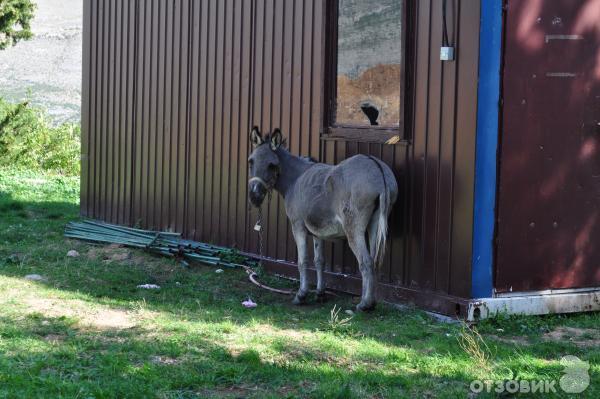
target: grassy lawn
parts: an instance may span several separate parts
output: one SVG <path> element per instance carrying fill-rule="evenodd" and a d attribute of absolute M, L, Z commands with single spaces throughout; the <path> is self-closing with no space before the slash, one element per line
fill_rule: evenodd
<path fill-rule="evenodd" d="M 340 318 L 350 317 L 343 312 L 352 306 L 352 298 L 341 296 L 322 304 L 294 307 L 289 298 L 267 292 L 250 284 L 243 270 L 226 270 L 218 275 L 213 268 L 195 264 L 186 269 L 177 262 L 118 247 L 100 247 L 62 238 L 64 223 L 78 218 L 78 179 L 0 169 L 0 397 L 44 398 L 65 397 L 81 398 L 146 397 L 171 398 L 204 397 L 289 397 L 336 398 L 392 397 L 468 397 L 471 380 L 555 380 L 557 393 L 536 396 L 564 397 L 558 383 L 562 375 L 561 356 L 574 355 L 590 363 L 591 386 L 585 391 L 585 397 L 600 398 L 600 314 L 586 314 L 563 316 L 498 318 L 476 326 L 482 338 L 458 324 L 439 323 L 422 311 L 410 308 L 400 310 L 381 304 L 373 313 L 355 315 L 348 323 L 332 320 L 330 312 L 334 305 L 341 308 Z M 259 306 L 255 309 L 244 309 L 239 302 L 250 296 Z M 161 290 L 150 291 L 135 288 L 142 283 L 160 284 Z M 36 282 L 23 278 L 33 273 L 44 279 Z M 72 248 L 81 254 L 76 258 L 65 257 Z M 287 287 L 293 283 L 277 280 L 272 283 Z M 478 397 L 494 397 L 498 394 L 482 392 Z"/>

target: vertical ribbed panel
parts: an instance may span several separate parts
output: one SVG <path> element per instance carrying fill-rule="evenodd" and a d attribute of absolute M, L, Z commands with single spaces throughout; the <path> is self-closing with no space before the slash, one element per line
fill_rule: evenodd
<path fill-rule="evenodd" d="M 191 78 L 190 31 L 193 14 L 190 7 L 191 2 L 182 0 L 169 1 L 151 0 L 138 3 L 139 22 L 136 27 L 138 49 L 135 78 L 137 88 L 135 106 L 136 124 L 133 154 L 135 188 L 132 206 L 134 215 L 132 222 L 154 229 L 182 231 L 186 220 L 186 193 L 189 180 L 188 173 L 189 110 L 190 106 L 189 95 Z"/>
<path fill-rule="evenodd" d="M 187 203 L 185 209 L 186 233 L 194 239 L 244 248 L 246 217 L 246 165 L 249 124 L 250 89 L 252 8 L 251 2 L 240 0 L 209 0 L 201 2 L 194 2 L 190 10 L 191 46 L 189 99 L 188 103 L 189 147 Z"/>
<path fill-rule="evenodd" d="M 132 139 L 134 112 L 133 84 L 135 59 L 135 2 L 124 2 L 116 0 L 100 0 L 84 3 L 84 52 L 82 118 L 82 151 L 81 210 L 83 215 L 98 217 L 116 223 L 130 223 L 132 149 Z"/>
<path fill-rule="evenodd" d="M 318 1 L 299 1 L 256 0 L 253 18 L 254 44 L 253 48 L 252 111 L 252 125 L 260 126 L 265 134 L 280 126 L 288 142 L 290 151 L 295 154 L 319 158 L 319 119 L 321 103 L 321 89 L 318 78 L 321 74 L 322 17 L 322 3 Z M 283 201 L 278 195 L 274 195 L 270 203 L 263 205 L 263 214 L 265 218 L 265 254 L 278 259 L 296 260 L 296 250 L 285 212 Z M 257 234 L 251 229 L 257 218 L 257 211 L 251 211 L 246 226 L 248 233 L 247 248 L 253 251 L 257 249 Z M 247 133 L 241 137 L 247 148 L 249 146 Z M 247 162 L 244 157 L 240 162 Z"/>
<path fill-rule="evenodd" d="M 459 1 L 448 2 L 449 36 L 459 53 L 456 62 L 439 62 L 439 56 L 442 34 L 440 21 L 442 17 L 441 0 L 418 1 L 416 34 L 413 144 L 411 150 L 410 197 L 410 256 L 406 284 L 419 288 L 423 288 L 466 297 L 470 296 L 470 275 L 472 235 L 475 138 L 476 125 L 477 81 L 472 77 L 477 76 L 478 68 L 479 2 Z"/>
<path fill-rule="evenodd" d="M 390 218 L 390 242 L 385 264 L 379 272 L 382 282 L 467 296 L 470 288 L 476 88 L 479 18 L 479 2 L 449 1 L 450 35 L 459 50 L 457 62 L 441 63 L 438 58 L 441 41 L 441 0 L 416 1 L 415 30 L 408 39 L 414 46 L 414 58 L 408 61 L 414 73 L 411 112 L 406 123 L 411 141 L 391 146 L 320 138 L 323 92 L 325 7 L 322 0 L 143 0 L 94 0 L 84 3 L 84 64 L 82 118 L 82 215 L 109 221 L 155 229 L 182 231 L 189 238 L 237 247 L 254 253 L 257 249 L 257 235 L 252 228 L 257 214 L 247 206 L 247 159 L 250 149 L 248 131 L 256 124 L 266 133 L 279 126 L 287 137 L 291 153 L 312 156 L 330 164 L 359 153 L 376 155 L 392 167 L 398 179 L 401 197 Z M 295 262 L 296 251 L 281 198 L 276 195 L 264 207 L 265 255 Z M 356 262 L 346 244 L 334 243 L 325 247 L 331 272 L 356 274 Z"/>

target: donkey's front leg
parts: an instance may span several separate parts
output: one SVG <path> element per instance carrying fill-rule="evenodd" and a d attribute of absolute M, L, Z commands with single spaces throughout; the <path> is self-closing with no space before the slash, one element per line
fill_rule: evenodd
<path fill-rule="evenodd" d="M 314 256 L 314 260 L 317 276 L 317 298 L 323 297 L 325 292 L 325 288 L 323 276 L 324 257 L 323 248 L 323 240 L 313 236 Z"/>
<path fill-rule="evenodd" d="M 293 301 L 294 304 L 298 305 L 305 302 L 309 289 L 307 272 L 308 264 L 307 237 L 307 233 L 306 228 L 301 224 L 300 223 L 292 225 L 292 230 L 297 247 L 298 255 L 298 265 L 300 277 L 300 287 Z"/>

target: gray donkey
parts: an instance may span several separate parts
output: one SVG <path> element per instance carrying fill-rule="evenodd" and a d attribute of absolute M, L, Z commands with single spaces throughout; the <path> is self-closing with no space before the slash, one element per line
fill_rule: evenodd
<path fill-rule="evenodd" d="M 386 164 L 374 157 L 357 155 L 345 160 L 336 166 L 318 163 L 290 154 L 284 146 L 281 131 L 277 129 L 263 138 L 258 128 L 254 127 L 251 132 L 251 139 L 254 149 L 249 158 L 249 199 L 254 206 L 260 207 L 267 193 L 274 189 L 283 196 L 287 215 L 291 223 L 294 238 L 297 246 L 300 277 L 300 287 L 294 299 L 293 304 L 303 304 L 309 291 L 307 273 L 308 261 L 307 238 L 312 234 L 314 247 L 314 261 L 317 274 L 317 296 L 323 295 L 325 290 L 323 278 L 323 239 L 347 238 L 349 245 L 357 259 L 362 277 L 362 296 L 357 310 L 371 310 L 376 304 L 376 277 L 374 267 L 380 265 L 384 257 L 389 214 L 398 194 L 398 187 L 393 173 Z M 368 231 L 369 245 L 365 242 Z"/>

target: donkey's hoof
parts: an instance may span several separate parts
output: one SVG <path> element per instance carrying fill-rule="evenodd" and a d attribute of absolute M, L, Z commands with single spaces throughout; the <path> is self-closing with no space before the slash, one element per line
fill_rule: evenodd
<path fill-rule="evenodd" d="M 362 312 L 368 312 L 374 310 L 375 306 L 376 306 L 376 302 L 362 302 L 362 301 L 356 306 L 356 310 Z"/>
<path fill-rule="evenodd" d="M 297 305 L 302 305 L 306 303 L 306 299 L 307 297 L 306 295 L 302 296 L 296 295 L 292 301 L 292 304 Z"/>

